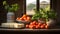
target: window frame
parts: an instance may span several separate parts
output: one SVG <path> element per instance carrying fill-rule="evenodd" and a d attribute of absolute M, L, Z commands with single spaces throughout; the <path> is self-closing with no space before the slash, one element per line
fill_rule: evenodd
<path fill-rule="evenodd" d="M 37 11 L 39 11 L 40 5 L 39 6 L 40 2 L 39 1 L 41 0 L 37 0 L 36 3 L 36 7 Z M 24 10 L 23 13 L 24 14 L 26 14 L 26 0 L 22 0 L 25 2 L 23 3 L 24 5 L 23 9 L 24 7 L 23 11 Z M 52 1 L 54 0 L 50 0 L 50 9 L 53 9 L 52 5 Z M 31 16 L 33 15 L 28 15 Z"/>

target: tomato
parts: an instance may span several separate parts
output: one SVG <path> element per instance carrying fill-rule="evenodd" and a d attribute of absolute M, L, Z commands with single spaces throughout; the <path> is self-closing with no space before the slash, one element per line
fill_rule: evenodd
<path fill-rule="evenodd" d="M 30 25 L 26 25 L 26 28 L 30 27 L 28 26 Z"/>
<path fill-rule="evenodd" d="M 30 25 L 34 24 L 32 23 L 31 21 Z"/>
<path fill-rule="evenodd" d="M 45 26 L 47 24 L 41 24 Z"/>
<path fill-rule="evenodd" d="M 22 20 L 22 18 L 19 19 Z"/>
<path fill-rule="evenodd" d="M 35 27 L 37 25 L 32 25 Z"/>
<path fill-rule="evenodd" d="M 27 20 L 30 20 L 30 17 L 27 17 Z"/>
<path fill-rule="evenodd" d="M 33 25 L 29 25 L 29 28 L 32 29 L 33 29 Z"/>
<path fill-rule="evenodd" d="M 41 26 L 38 27 L 41 28 Z"/>
<path fill-rule="evenodd" d="M 45 28 L 48 29 L 48 25 L 46 25 Z"/>
<path fill-rule="evenodd" d="M 41 25 L 42 30 L 44 27 L 44 25 Z"/>
<path fill-rule="evenodd" d="M 35 24 L 38 25 L 38 23 Z"/>
<path fill-rule="evenodd" d="M 36 29 L 38 29 L 38 26 L 36 26 Z"/>
<path fill-rule="evenodd" d="M 40 23 L 38 23 L 38 25 L 43 25 Z"/>
<path fill-rule="evenodd" d="M 20 18 L 19 17 L 15 20 L 19 20 Z"/>
<path fill-rule="evenodd" d="M 36 24 L 36 21 L 32 21 L 35 22 Z"/>
<path fill-rule="evenodd" d="M 36 25 L 37 30 L 38 28 L 40 27 Z"/>
<path fill-rule="evenodd" d="M 23 18 L 25 17 L 20 17 Z"/>
<path fill-rule="evenodd" d="M 27 22 L 28 22 L 28 20 L 24 20 Z"/>
<path fill-rule="evenodd" d="M 26 17 L 28 15 L 25 14 L 21 17 Z"/>
<path fill-rule="evenodd" d="M 25 18 L 27 17 L 23 18 L 25 20 L 28 18 Z"/>
<path fill-rule="evenodd" d="M 33 21 L 33 24 L 36 24 L 36 21 Z"/>

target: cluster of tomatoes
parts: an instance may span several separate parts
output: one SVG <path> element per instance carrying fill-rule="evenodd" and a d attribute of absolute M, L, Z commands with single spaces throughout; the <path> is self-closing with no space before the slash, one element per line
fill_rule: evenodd
<path fill-rule="evenodd" d="M 31 18 L 28 16 L 24 14 L 21 18 L 19 17 L 15 20 L 22 21 L 30 21 Z"/>
<path fill-rule="evenodd" d="M 31 18 L 28 16 L 24 14 L 21 18 L 19 17 L 15 20 L 22 21 L 27 21 L 25 22 L 29 21 L 31 23 L 28 24 L 26 24 L 26 28 L 35 29 L 47 29 L 48 27 L 49 26 L 45 23 L 40 23 L 36 21 L 33 21 L 31 22 Z"/>
<path fill-rule="evenodd" d="M 47 29 L 48 27 L 48 25 L 44 23 L 39 23 L 35 21 L 31 22 L 30 24 L 26 24 L 26 28 L 35 29 Z"/>

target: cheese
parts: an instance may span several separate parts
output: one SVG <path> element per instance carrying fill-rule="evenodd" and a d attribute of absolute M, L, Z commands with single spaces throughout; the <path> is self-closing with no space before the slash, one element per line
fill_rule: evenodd
<path fill-rule="evenodd" d="M 2 26 L 3 27 L 14 28 L 20 28 L 24 27 L 24 24 L 22 23 L 2 23 L 1 27 Z"/>

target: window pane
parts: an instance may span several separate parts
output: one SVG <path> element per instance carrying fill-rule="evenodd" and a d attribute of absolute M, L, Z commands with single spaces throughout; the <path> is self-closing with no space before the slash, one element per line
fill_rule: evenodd
<path fill-rule="evenodd" d="M 40 0 L 40 8 L 45 8 L 49 6 L 50 8 L 50 0 Z"/>
<path fill-rule="evenodd" d="M 34 10 L 32 9 L 36 9 L 36 0 L 26 0 L 26 13 L 27 15 L 31 15 L 35 14 Z"/>

